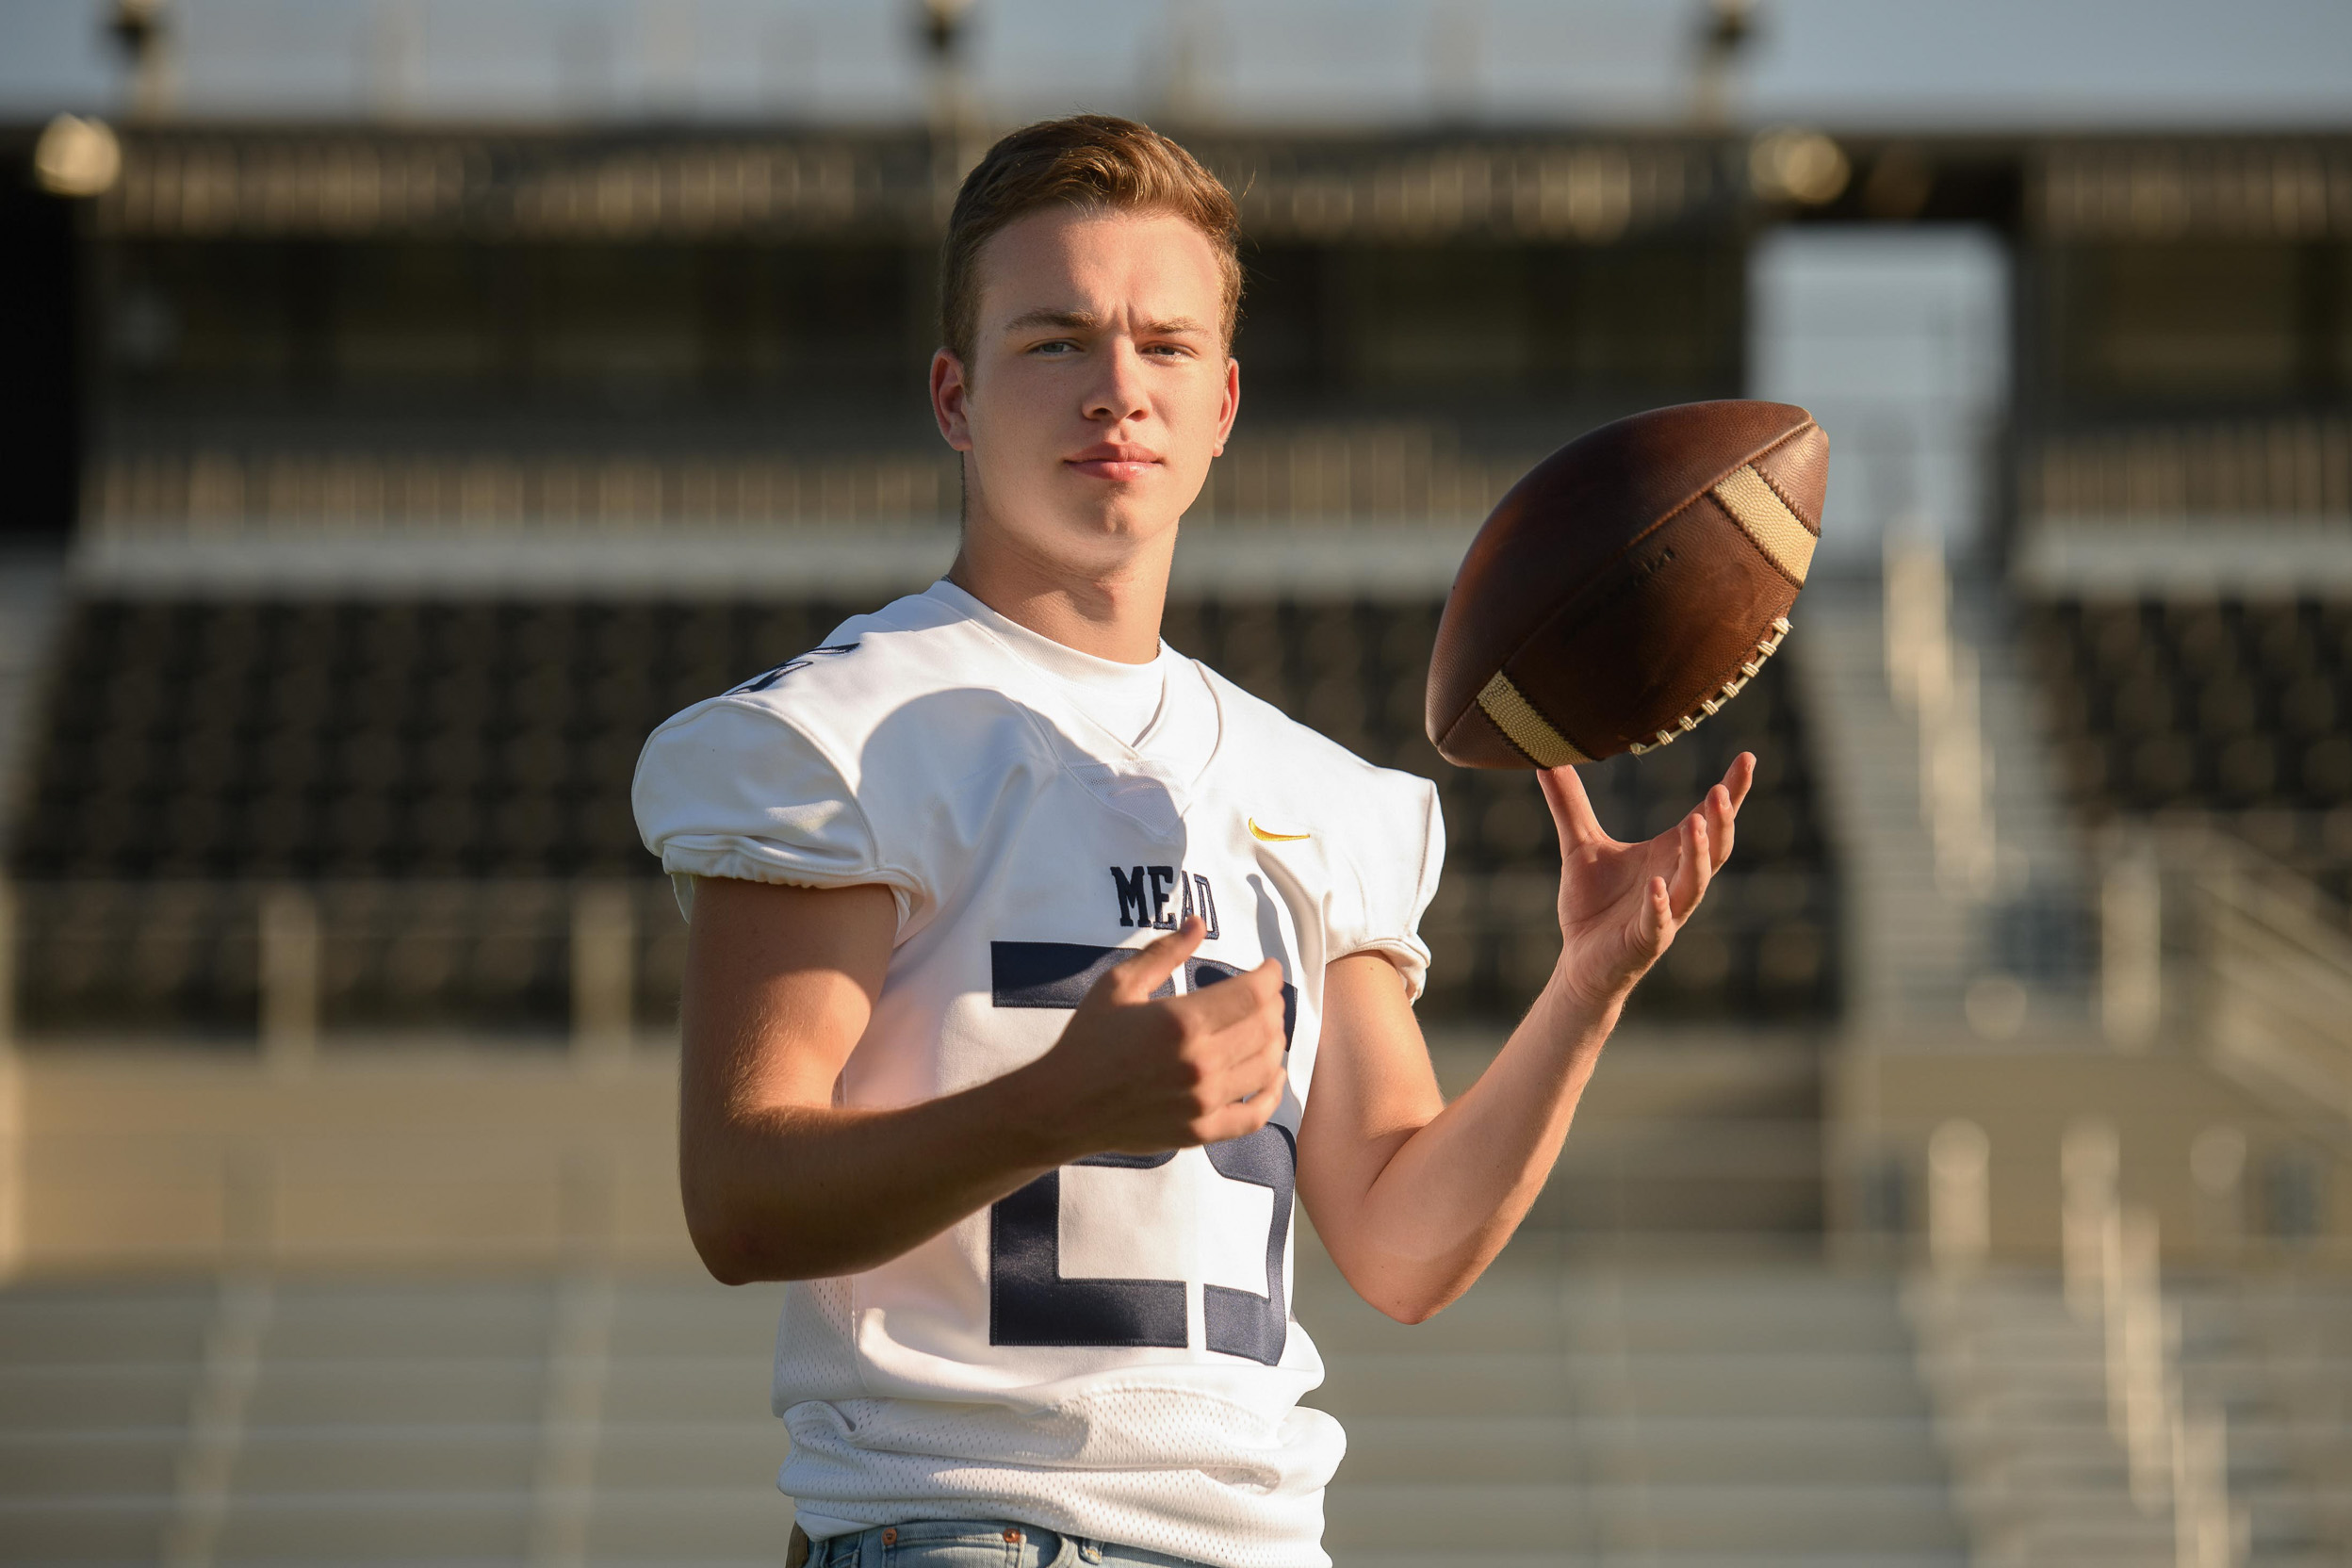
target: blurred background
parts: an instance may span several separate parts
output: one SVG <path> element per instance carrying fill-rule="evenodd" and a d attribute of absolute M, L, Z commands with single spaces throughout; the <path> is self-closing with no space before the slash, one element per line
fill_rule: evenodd
<path fill-rule="evenodd" d="M 776 1291 L 710 1284 L 686 1247 L 674 1181 L 675 1009 L 685 930 L 627 807 L 647 729 L 941 571 L 953 554 L 956 472 L 925 411 L 940 222 L 960 175 L 1003 129 L 1079 107 L 1141 115 L 1182 138 L 1239 191 L 1248 233 L 1244 417 L 1180 545 L 1168 637 L 1368 758 L 1438 780 L 1451 841 L 1421 1015 L 1449 1088 L 1470 1082 L 1551 965 L 1556 848 L 1531 779 L 1445 766 L 1420 733 L 1427 649 L 1454 563 L 1487 507 L 1531 461 L 1600 421 L 1665 402 L 1751 394 L 1810 406 L 1837 453 L 1822 550 L 1786 647 L 1739 700 L 1676 746 L 1587 770 L 1613 831 L 1658 831 L 1743 746 L 1763 760 L 1733 863 L 1635 1004 L 1528 1229 L 1464 1301 L 1409 1331 L 1356 1303 L 1302 1225 L 1296 1293 L 1352 1441 L 1329 1508 L 1340 1564 L 2321 1564 L 2352 1557 L 2352 9 L 2328 0 L 1984 0 L 1968 8 L 1867 0 L 0 0 L 0 776 L 8 788 L 0 989 L 0 1561 L 774 1563 L 790 1523 L 765 1386 Z"/>

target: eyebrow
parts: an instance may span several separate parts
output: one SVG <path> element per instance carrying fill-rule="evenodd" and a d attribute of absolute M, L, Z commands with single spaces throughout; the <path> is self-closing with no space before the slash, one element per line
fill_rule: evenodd
<path fill-rule="evenodd" d="M 1100 331 L 1102 318 L 1089 312 L 1039 309 L 1025 313 L 1007 323 L 1004 330 L 1009 334 L 1041 326 L 1077 332 Z M 1146 322 L 1143 330 L 1147 335 L 1207 335 L 1208 328 L 1191 318 L 1175 318 Z"/>

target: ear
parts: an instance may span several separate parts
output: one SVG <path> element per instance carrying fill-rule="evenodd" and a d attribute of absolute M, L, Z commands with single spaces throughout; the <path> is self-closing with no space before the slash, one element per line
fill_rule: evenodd
<path fill-rule="evenodd" d="M 1225 383 L 1215 444 L 1212 456 L 1222 456 L 1237 414 L 1240 392 L 1240 370 L 1237 359 L 1228 357 L 1225 369 Z"/>
<path fill-rule="evenodd" d="M 936 351 L 930 369 L 929 389 L 934 415 L 940 432 L 949 446 L 959 452 L 972 449 L 968 409 L 969 386 L 966 370 L 961 361 L 944 346 Z"/>

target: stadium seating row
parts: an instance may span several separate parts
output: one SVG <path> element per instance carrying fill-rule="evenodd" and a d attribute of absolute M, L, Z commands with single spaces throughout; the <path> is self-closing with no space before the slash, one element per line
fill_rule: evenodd
<path fill-rule="evenodd" d="M 2054 600 L 2032 610 L 2028 629 L 2045 686 L 2048 727 L 2074 796 L 2094 819 L 2153 813 L 2218 816 L 2265 850 L 2320 873 L 2342 894 L 2352 881 L 2352 601 L 2313 598 L 2174 598 L 2109 601 Z"/>
<path fill-rule="evenodd" d="M 250 1028 L 257 962 L 251 915 L 261 884 L 292 880 L 322 888 L 323 995 L 330 1022 L 427 1025 L 455 1014 L 504 1026 L 561 1027 L 565 1007 L 566 878 L 640 881 L 641 1017 L 658 1023 L 674 999 L 683 943 L 629 817 L 629 782 L 643 738 L 664 716 L 818 643 L 851 609 L 841 603 L 179 601 L 90 598 L 72 608 L 59 647 L 13 857 L 22 899 L 51 901 L 21 923 L 28 1021 Z M 1427 1010 L 1444 1016 L 1511 1012 L 1539 987 L 1558 943 L 1549 910 L 1559 860 L 1547 811 L 1527 775 L 1461 771 L 1442 763 L 1423 734 L 1422 695 L 1437 603 L 1222 601 L 1172 604 L 1168 639 L 1371 760 L 1438 779 L 1449 840 L 1448 874 L 1425 928 L 1439 956 Z M 1741 699 L 1677 746 L 1586 770 L 1603 823 L 1627 838 L 1668 826 L 1743 745 L 1763 759 L 1735 868 L 1643 1004 L 1669 1015 L 1818 1017 L 1832 1005 L 1836 908 L 1803 738 L 1782 666 L 1772 663 Z M 137 980 L 110 985 L 110 966 L 135 951 Z"/>

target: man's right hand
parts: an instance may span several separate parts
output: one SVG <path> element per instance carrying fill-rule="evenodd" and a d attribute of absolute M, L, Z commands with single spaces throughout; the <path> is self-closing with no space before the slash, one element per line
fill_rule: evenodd
<path fill-rule="evenodd" d="M 1246 1135 L 1265 1125 L 1281 1102 L 1286 1072 L 1282 967 L 1272 958 L 1229 980 L 1182 995 L 1152 999 L 1152 994 L 1199 948 L 1206 930 L 1197 916 L 1174 933 L 1155 940 L 1097 980 L 1052 1050 L 1024 1072 L 1085 1142 L 1088 1152 L 1152 1153 Z"/>
<path fill-rule="evenodd" d="M 714 1276 L 728 1282 L 827 1277 L 868 1269 L 896 1257 L 1058 1166 L 1102 1152 L 1150 1153 L 1244 1135 L 1263 1126 L 1280 1104 L 1284 1079 L 1281 971 L 1275 962 L 1184 996 L 1150 997 L 1201 943 L 1199 921 L 1138 951 L 1095 985 L 1050 1052 L 1023 1068 L 941 1098 L 889 1108 L 837 1106 L 834 1087 L 872 1018 L 892 951 L 897 914 L 890 890 L 874 885 L 829 890 L 709 878 L 698 883 L 688 945 L 681 1028 L 680 1174 L 689 1233 Z"/>

